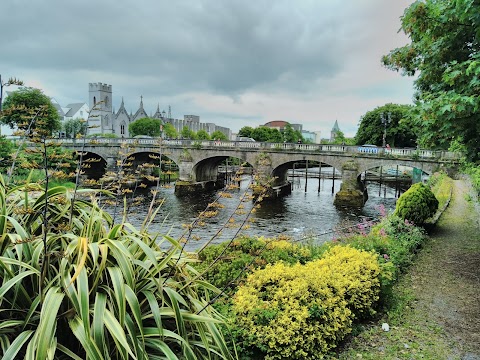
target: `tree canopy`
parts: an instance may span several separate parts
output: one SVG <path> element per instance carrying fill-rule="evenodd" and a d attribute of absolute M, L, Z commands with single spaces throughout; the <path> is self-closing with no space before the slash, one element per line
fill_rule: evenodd
<path fill-rule="evenodd" d="M 196 134 L 196 138 L 200 140 L 210 140 L 210 136 L 209 136 L 208 132 L 203 129 L 200 129 Z"/>
<path fill-rule="evenodd" d="M 213 132 L 211 136 L 212 139 L 227 140 L 228 140 L 227 136 L 222 132 L 218 130 L 217 130 Z"/>
<path fill-rule="evenodd" d="M 254 130 L 255 129 L 249 126 L 245 126 L 241 128 L 238 133 L 238 136 L 243 137 L 252 137 L 252 133 Z"/>
<path fill-rule="evenodd" d="M 367 144 L 371 144 L 381 146 L 383 142 L 383 137 L 385 126 L 381 120 L 382 115 L 386 117 L 390 114 L 390 121 L 386 127 L 386 143 L 393 147 L 415 147 L 417 138 L 416 132 L 411 120 L 410 113 L 412 106 L 408 105 L 391 104 L 387 104 L 369 111 L 361 117 L 358 130 L 355 138 L 358 145 Z"/>
<path fill-rule="evenodd" d="M 410 76 L 417 75 L 415 82 L 417 103 L 415 108 L 416 120 L 423 129 L 421 140 L 422 145 L 448 147 L 452 141 L 459 141 L 465 145 L 468 157 L 472 160 L 480 161 L 480 117 L 479 113 L 480 107 L 480 21 L 480 0 L 426 0 L 415 2 L 407 8 L 402 19 L 402 29 L 411 38 L 411 43 L 403 47 L 392 50 L 389 54 L 383 57 L 382 62 L 389 68 Z"/>
<path fill-rule="evenodd" d="M 78 134 L 84 135 L 86 134 L 87 126 L 87 124 L 85 120 L 81 119 L 70 119 L 65 121 L 62 125 L 63 130 L 65 133 L 65 137 L 70 138 L 76 138 Z"/>
<path fill-rule="evenodd" d="M 131 137 L 142 135 L 150 136 L 155 137 L 160 136 L 160 128 L 162 124 L 161 120 L 157 119 L 149 118 L 141 118 L 129 124 L 129 132 Z"/>
<path fill-rule="evenodd" d="M 165 137 L 169 139 L 173 139 L 178 137 L 178 133 L 172 123 L 165 123 L 163 126 L 163 130 Z"/>
<path fill-rule="evenodd" d="M 58 113 L 51 101 L 49 97 L 44 94 L 41 90 L 28 87 L 24 87 L 13 92 L 8 95 L 3 105 L 3 111 L 0 118 L 0 122 L 9 126 L 13 129 L 16 128 L 23 130 L 30 129 L 30 134 L 43 135 L 50 135 L 61 128 L 60 118 Z"/>

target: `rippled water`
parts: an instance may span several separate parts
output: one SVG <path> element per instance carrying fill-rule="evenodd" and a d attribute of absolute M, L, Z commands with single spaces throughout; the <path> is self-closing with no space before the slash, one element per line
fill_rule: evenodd
<path fill-rule="evenodd" d="M 260 206 L 250 217 L 254 222 L 247 221 L 251 228 L 242 230 L 242 234 L 272 237 L 280 234 L 284 234 L 298 240 L 307 236 L 316 238 L 319 243 L 331 239 L 336 236 L 332 229 L 339 229 L 349 224 L 361 223 L 364 219 L 379 218 L 382 206 L 388 210 L 395 209 L 395 189 L 382 185 L 380 197 L 379 194 L 379 185 L 375 183 L 368 183 L 369 200 L 362 209 L 338 209 L 333 204 L 332 179 L 322 179 L 320 183 L 320 192 L 318 191 L 319 183 L 318 179 L 309 179 L 305 193 L 305 178 L 294 178 L 293 183 L 293 190 L 291 195 L 278 199 L 262 202 Z M 175 238 L 180 238 L 185 230 L 181 225 L 191 223 L 199 213 L 218 197 L 217 192 L 206 194 L 200 194 L 194 198 L 186 198 L 176 197 L 173 187 L 160 190 L 160 197 L 165 198 L 164 203 L 149 229 L 152 232 L 168 233 Z M 194 250 L 199 248 L 213 237 L 226 224 L 240 202 L 240 198 L 247 188 L 250 178 L 245 177 L 241 184 L 240 190 L 234 192 L 232 198 L 220 198 L 219 202 L 225 206 L 216 217 L 207 220 L 207 226 L 195 228 L 186 246 L 186 250 Z M 128 209 L 128 221 L 138 226 L 142 223 L 148 210 L 149 200 L 147 197 L 144 204 Z M 219 243 L 230 239 L 238 233 L 240 227 L 233 225 L 222 230 L 221 234 L 213 239 L 210 243 Z M 249 212 L 253 205 L 252 201 L 242 202 L 244 212 Z M 240 224 L 245 219 L 245 215 L 234 215 L 234 224 Z M 340 188 L 341 181 L 337 179 L 334 183 L 334 191 L 337 192 Z"/>

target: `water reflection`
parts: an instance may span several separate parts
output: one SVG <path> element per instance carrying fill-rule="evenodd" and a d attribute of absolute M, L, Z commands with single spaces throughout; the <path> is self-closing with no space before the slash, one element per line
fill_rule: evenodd
<path fill-rule="evenodd" d="M 249 185 L 250 177 L 245 177 L 241 183 L 241 188 L 233 193 L 232 198 L 220 198 L 219 202 L 225 207 L 219 210 L 218 216 L 206 220 L 206 226 L 194 228 L 191 236 L 199 240 L 189 240 L 186 246 L 186 250 L 194 250 L 199 248 L 213 237 L 225 224 L 229 224 L 211 243 L 219 243 L 230 239 L 239 233 L 239 225 L 244 222 L 251 227 L 240 232 L 247 235 L 254 235 L 272 237 L 283 233 L 295 239 L 301 239 L 306 236 L 316 236 L 319 242 L 331 239 L 334 235 L 329 231 L 333 228 L 361 222 L 365 219 L 378 218 L 380 213 L 380 207 L 384 206 L 387 210 L 393 210 L 395 205 L 395 189 L 387 186 L 384 192 L 384 184 L 380 190 L 377 183 L 368 183 L 369 200 L 362 209 L 338 209 L 333 204 L 332 184 L 335 192 L 340 190 L 341 180 L 324 179 L 320 180 L 320 192 L 318 179 L 308 179 L 307 188 L 305 193 L 305 178 L 294 178 L 292 195 L 272 201 L 266 201 L 250 215 L 251 220 L 246 220 L 246 215 L 233 215 L 240 203 L 243 208 L 237 211 L 249 213 L 253 205 L 252 201 L 241 202 L 240 198 Z M 186 232 L 182 225 L 192 223 L 197 215 L 218 197 L 218 193 L 199 194 L 194 198 L 180 198 L 174 195 L 174 187 L 160 190 L 160 197 L 166 199 L 148 231 L 168 234 L 178 239 Z M 147 213 L 150 200 L 146 197 L 145 202 L 138 206 L 129 208 L 127 214 L 127 220 L 137 226 L 141 225 Z"/>

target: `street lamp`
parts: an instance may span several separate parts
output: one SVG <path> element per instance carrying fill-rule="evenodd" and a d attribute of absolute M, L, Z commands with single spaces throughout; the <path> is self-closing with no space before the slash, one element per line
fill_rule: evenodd
<path fill-rule="evenodd" d="M 381 122 L 384 126 L 383 139 L 383 148 L 387 147 L 386 146 L 386 135 L 387 123 L 388 125 L 391 121 L 391 114 L 392 113 L 388 112 L 385 117 L 385 113 L 382 113 L 380 117 L 381 121 Z"/>
<path fill-rule="evenodd" d="M 3 82 L 0 73 L 0 112 L 2 111 L 3 93 L 3 87 L 6 87 L 12 85 L 16 85 L 21 86 L 23 85 L 23 81 L 20 80 L 15 78 L 10 78 L 7 82 Z"/>

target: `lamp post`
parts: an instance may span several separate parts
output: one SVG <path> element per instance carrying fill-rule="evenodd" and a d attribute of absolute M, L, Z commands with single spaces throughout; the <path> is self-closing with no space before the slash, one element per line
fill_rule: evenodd
<path fill-rule="evenodd" d="M 381 121 L 381 122 L 384 126 L 383 139 L 383 148 L 387 147 L 386 146 L 386 135 L 387 123 L 388 125 L 391 121 L 391 114 L 389 111 L 385 116 L 385 113 L 382 113 L 380 117 Z"/>
<path fill-rule="evenodd" d="M 7 82 L 3 82 L 0 73 L 0 115 L 2 111 L 3 95 L 3 89 L 4 85 L 6 87 L 12 85 L 16 85 L 21 86 L 23 85 L 23 81 L 20 80 L 15 78 L 10 78 Z M 1 128 L 0 130 L 0 136 L 1 134 Z"/>

